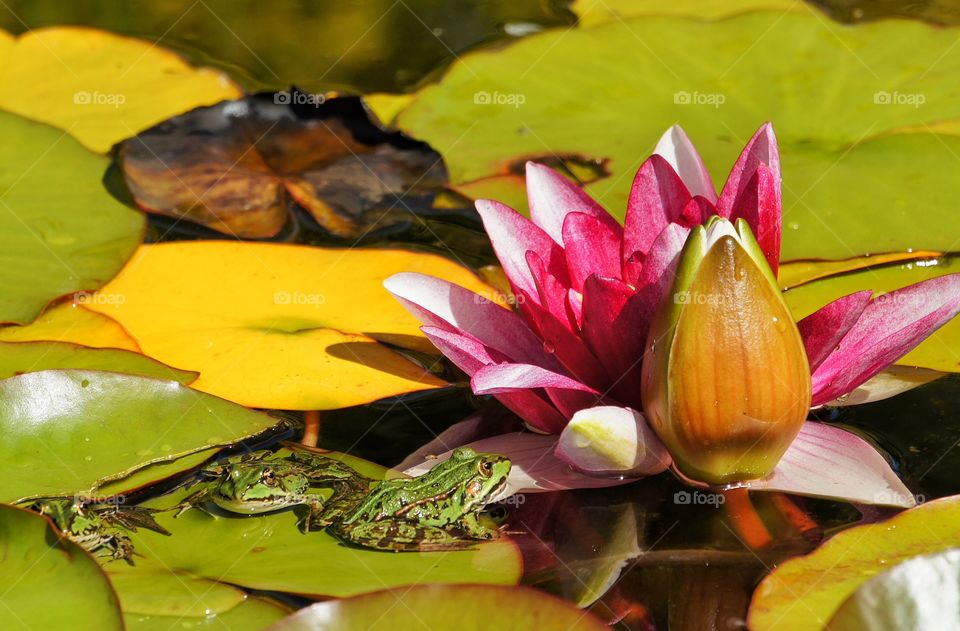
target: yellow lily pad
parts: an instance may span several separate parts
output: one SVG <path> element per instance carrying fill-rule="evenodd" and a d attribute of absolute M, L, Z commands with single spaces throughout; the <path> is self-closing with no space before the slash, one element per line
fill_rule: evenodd
<path fill-rule="evenodd" d="M 748 618 L 748 627 L 754 631 L 808 631 L 825 628 L 832 615 L 857 588 L 871 578 L 916 555 L 938 552 L 958 545 L 956 525 L 960 519 L 960 501 L 954 497 L 930 502 L 900 514 L 888 521 L 851 528 L 835 536 L 811 554 L 784 562 L 761 582 L 754 594 Z"/>
<path fill-rule="evenodd" d="M 310 410 L 348 407 L 407 392 L 443 387 L 446 383 L 380 342 L 385 342 L 422 352 L 436 352 L 419 330 L 419 323 L 382 288 L 383 279 L 402 271 L 424 272 L 446 279 L 494 299 L 494 292 L 470 271 L 440 256 L 399 250 L 350 250 L 276 244 L 215 241 L 171 243 L 141 247 L 125 269 L 87 307 L 116 319 L 149 357 L 202 374 L 191 387 L 253 407 Z"/>
<path fill-rule="evenodd" d="M 96 348 L 113 348 L 134 351 L 141 350 L 135 341 L 125 332 L 121 326 L 108 316 L 85 309 L 76 302 L 64 302 L 46 310 L 42 315 L 28 325 L 20 326 L 15 325 L 0 327 L 0 341 L 9 342 L 53 341 L 60 342 L 68 342 Z"/>
<path fill-rule="evenodd" d="M 14 38 L 5 33 L 0 40 L 0 108 L 58 127 L 68 132 L 88 148 L 101 153 L 108 151 L 112 145 L 169 117 L 197 107 L 240 96 L 243 91 L 224 74 L 211 69 L 193 68 L 178 55 L 150 42 L 95 29 L 79 27 L 53 27 L 29 31 Z"/>

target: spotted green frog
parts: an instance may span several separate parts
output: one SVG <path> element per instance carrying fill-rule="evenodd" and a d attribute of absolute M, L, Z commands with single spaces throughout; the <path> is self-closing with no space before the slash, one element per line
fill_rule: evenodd
<path fill-rule="evenodd" d="M 308 452 L 294 455 L 287 459 L 271 459 L 268 452 L 228 460 L 205 471 L 216 478 L 211 486 L 189 499 L 184 508 L 208 500 L 225 510 L 237 513 L 256 514 L 293 506 L 307 506 L 307 513 L 301 520 L 301 530 L 323 528 L 346 543 L 382 550 L 405 551 L 445 550 L 471 547 L 478 540 L 490 540 L 499 536 L 497 525 L 481 517 L 484 508 L 505 486 L 511 467 L 510 461 L 501 455 L 478 453 L 469 448 L 461 448 L 421 477 L 377 481 L 367 478 L 339 461 Z M 317 487 L 334 490 L 325 502 Z"/>
<path fill-rule="evenodd" d="M 165 535 L 171 534 L 156 522 L 152 515 L 153 510 L 134 506 L 124 506 L 113 503 L 92 503 L 76 499 L 58 498 L 31 501 L 28 507 L 49 517 L 62 534 L 96 556 L 116 560 L 123 560 L 132 566 L 135 553 L 132 541 L 126 533 L 136 532 L 138 527 L 143 527 Z"/>

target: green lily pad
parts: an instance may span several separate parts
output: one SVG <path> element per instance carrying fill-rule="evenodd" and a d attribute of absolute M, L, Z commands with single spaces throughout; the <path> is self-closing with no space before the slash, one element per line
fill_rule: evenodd
<path fill-rule="evenodd" d="M 892 569 L 871 579 L 857 590 L 837 611 L 828 623 L 831 631 L 899 631 L 903 629 L 939 629 L 960 628 L 960 609 L 946 606 L 944 602 L 956 602 L 960 591 L 960 550 L 953 549 L 941 553 L 917 557 L 904 562 Z"/>
<path fill-rule="evenodd" d="M 260 597 L 249 597 L 234 608 L 221 613 L 199 616 L 162 616 L 124 613 L 124 620 L 127 631 L 167 631 L 200 630 L 207 629 L 219 631 L 260 631 L 289 614 L 289 609 L 273 601 Z"/>
<path fill-rule="evenodd" d="M 0 506 L 0 582 L 3 591 L 0 609 L 0 629 L 61 629 L 78 628 L 78 620 L 83 620 L 83 629 L 122 630 L 123 626 L 116 596 L 108 580 L 95 560 L 79 546 L 59 536 L 46 519 L 34 513 L 8 506 Z"/>
<path fill-rule="evenodd" d="M 0 322 L 29 323 L 54 298 L 82 290 L 94 290 L 106 283 L 120 268 L 141 241 L 145 226 L 145 216 L 122 205 L 110 195 L 101 182 L 108 160 L 87 150 L 65 132 L 4 112 L 0 114 L 0 192 Z"/>
<path fill-rule="evenodd" d="M 917 249 L 948 251 L 957 247 L 954 201 L 960 194 L 960 180 L 954 176 L 960 137 L 926 133 L 928 124 L 960 117 L 954 78 L 960 71 L 960 30 L 904 21 L 886 21 L 853 27 L 841 26 L 811 12 L 756 11 L 709 23 L 676 17 L 648 17 L 613 21 L 588 29 L 537 34 L 504 48 L 467 54 L 438 84 L 425 87 L 395 121 L 400 130 L 447 150 L 444 156 L 454 186 L 483 197 L 484 182 L 492 183 L 494 195 L 504 191 L 502 180 L 526 160 L 578 155 L 581 160 L 605 160 L 611 175 L 587 185 L 587 190 L 622 218 L 633 174 L 667 127 L 680 122 L 694 141 L 719 186 L 748 137 L 765 119 L 774 121 L 782 155 L 785 206 L 783 258 L 844 258 L 858 254 Z"/>
<path fill-rule="evenodd" d="M 198 578 L 187 575 L 182 576 L 168 571 L 110 574 L 110 579 L 120 599 L 121 606 L 125 614 L 136 614 L 170 616 L 190 616 L 195 617 L 223 613 L 242 603 L 247 595 L 238 588 L 206 579 Z"/>
<path fill-rule="evenodd" d="M 914 556 L 940 552 L 958 545 L 956 525 L 960 519 L 960 497 L 951 497 L 930 502 L 904 512 L 884 522 L 854 527 L 838 534 L 809 555 L 785 561 L 761 582 L 754 593 L 748 617 L 748 626 L 752 631 L 821 629 L 852 593 L 869 579 Z"/>
<path fill-rule="evenodd" d="M 656 0 L 575 0 L 570 9 L 578 15 L 579 26 L 592 26 L 599 23 L 644 15 L 660 15 L 683 16 L 704 20 L 721 18 L 757 9 L 774 9 L 784 11 L 799 11 L 808 10 L 806 3 L 794 0 L 674 0 L 668 3 Z"/>
<path fill-rule="evenodd" d="M 399 631 L 445 628 L 455 628 L 461 631 L 487 631 L 498 617 L 497 612 L 509 616 L 505 624 L 513 631 L 538 631 L 542 629 L 562 629 L 570 631 L 601 631 L 609 628 L 595 617 L 562 600 L 531 588 L 465 585 L 423 585 L 391 591 L 386 590 L 342 600 L 334 600 L 316 604 L 292 615 L 270 628 L 275 631 Z"/>
<path fill-rule="evenodd" d="M 14 501 L 30 497 L 92 493 L 103 480 L 117 480 L 149 465 L 149 477 L 141 476 L 137 483 L 160 480 L 194 465 L 180 461 L 187 456 L 256 436 L 277 425 L 277 420 L 213 396 L 194 391 L 176 382 L 108 372 L 73 370 L 50 370 L 20 375 L 0 381 L 0 455 L 5 474 L 0 485 L 0 500 Z"/>
<path fill-rule="evenodd" d="M 110 371 L 177 381 L 186 385 L 197 378 L 198 372 L 177 369 L 140 354 L 125 350 L 92 348 L 70 343 L 56 342 L 0 342 L 0 379 L 28 372 L 36 372 L 49 369 L 82 369 Z"/>
<path fill-rule="evenodd" d="M 785 292 L 784 297 L 795 318 L 802 318 L 837 298 L 860 290 L 871 289 L 878 295 L 924 280 L 960 271 L 960 259 L 953 257 L 943 257 L 938 259 L 913 260 L 885 266 L 869 267 L 849 273 L 835 275 L 806 283 Z M 960 345 L 960 319 L 956 318 L 936 331 L 897 363 L 902 365 L 922 367 L 947 372 L 960 372 L 960 358 L 956 355 Z"/>
<path fill-rule="evenodd" d="M 157 521 L 173 535 L 164 536 L 142 529 L 130 535 L 138 555 L 135 567 L 113 562 L 108 567 L 112 576 L 142 577 L 165 571 L 220 581 L 253 589 L 285 592 L 314 597 L 329 596 L 340 597 L 416 583 L 455 583 L 514 584 L 520 579 L 522 567 L 519 551 L 509 540 L 484 543 L 470 550 L 423 553 L 392 553 L 346 546 L 324 531 L 301 533 L 297 527 L 297 516 L 291 511 L 252 516 L 212 515 L 200 509 L 192 509 L 175 518 L 173 510 L 155 514 Z M 329 453 L 325 455 L 340 459 L 366 476 L 383 479 L 387 471 L 383 467 L 345 454 Z M 145 503 L 148 507 L 164 509 L 176 506 L 192 489 L 186 489 Z"/>

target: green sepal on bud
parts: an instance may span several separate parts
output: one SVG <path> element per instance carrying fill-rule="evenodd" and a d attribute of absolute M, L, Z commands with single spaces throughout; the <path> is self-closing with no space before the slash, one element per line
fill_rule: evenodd
<path fill-rule="evenodd" d="M 747 223 L 741 219 L 734 223 L 716 216 L 704 225 L 693 229 L 683 249 L 672 291 L 664 296 L 649 333 L 642 379 L 642 397 L 646 418 L 669 451 L 679 472 L 692 479 L 712 484 L 726 484 L 769 476 L 805 422 L 811 401 L 811 377 L 802 339 L 770 268 Z"/>

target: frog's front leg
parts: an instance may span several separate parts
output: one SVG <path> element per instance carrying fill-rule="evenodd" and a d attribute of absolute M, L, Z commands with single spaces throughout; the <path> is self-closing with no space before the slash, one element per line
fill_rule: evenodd
<path fill-rule="evenodd" d="M 211 492 L 211 487 L 206 487 L 186 497 L 177 505 L 159 512 L 171 511 L 176 511 L 173 517 L 177 518 L 191 508 L 198 508 L 203 511 L 203 504 L 210 500 Z"/>
<path fill-rule="evenodd" d="M 382 520 L 380 521 L 344 525 L 334 529 L 334 534 L 345 542 L 368 548 L 389 551 L 421 551 L 461 550 L 474 547 L 476 542 L 459 538 L 441 527 L 421 525 L 397 520 Z"/>
<path fill-rule="evenodd" d="M 320 496 L 309 495 L 302 498 L 300 504 L 304 509 L 298 520 L 298 529 L 303 533 L 307 533 L 312 529 L 318 526 L 322 527 L 328 525 L 322 518 L 324 506 L 324 502 Z"/>
<path fill-rule="evenodd" d="M 476 513 L 471 513 L 464 516 L 452 526 L 459 529 L 466 535 L 471 538 L 481 540 L 492 540 L 500 537 L 500 532 L 492 518 L 482 516 Z"/>

